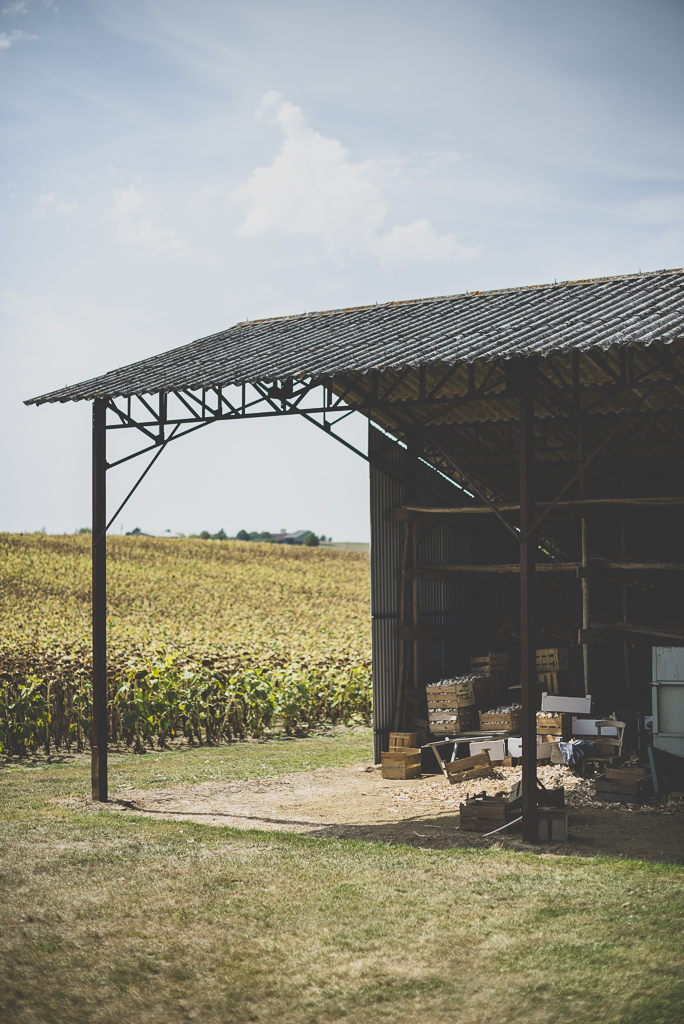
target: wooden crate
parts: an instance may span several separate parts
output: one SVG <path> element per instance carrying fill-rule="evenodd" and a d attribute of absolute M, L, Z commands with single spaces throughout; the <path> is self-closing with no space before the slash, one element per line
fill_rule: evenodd
<path fill-rule="evenodd" d="M 389 746 L 390 750 L 396 749 L 413 748 L 418 747 L 418 736 L 416 732 L 406 732 L 402 733 L 390 733 L 389 740 Z"/>
<path fill-rule="evenodd" d="M 635 783 L 650 777 L 650 770 L 644 767 L 632 767 L 626 766 L 615 768 L 607 766 L 605 769 L 605 775 L 606 779 L 611 779 L 615 781 L 622 781 L 630 783 Z"/>
<path fill-rule="evenodd" d="M 601 801 L 623 803 L 644 803 L 653 793 L 652 785 L 649 779 L 640 779 L 636 781 L 628 781 L 601 776 L 596 780 L 596 798 Z"/>
<path fill-rule="evenodd" d="M 459 808 L 461 829 L 468 831 L 474 831 L 484 833 L 494 831 L 520 815 L 518 811 L 513 811 L 509 808 L 503 795 L 488 796 L 483 793 L 467 799 L 465 803 L 461 803 Z"/>
<path fill-rule="evenodd" d="M 426 687 L 428 709 L 435 708 L 458 708 L 473 705 L 475 701 L 472 682 L 468 680 L 447 686 L 430 685 Z"/>
<path fill-rule="evenodd" d="M 536 727 L 538 735 L 551 735 L 559 737 L 565 736 L 570 737 L 572 728 L 572 715 L 567 713 L 562 713 L 554 717 L 549 714 L 538 712 L 536 718 Z"/>
<path fill-rule="evenodd" d="M 578 688 L 578 681 L 576 672 L 568 670 L 561 670 L 557 671 L 537 671 L 537 684 L 538 690 L 556 696 L 580 696 Z"/>
<path fill-rule="evenodd" d="M 508 711 L 500 713 L 487 713 L 479 712 L 479 718 L 480 730 L 495 730 L 516 731 L 520 730 L 522 721 L 522 709 L 512 709 Z"/>
<path fill-rule="evenodd" d="M 536 654 L 536 671 L 541 673 L 565 671 L 569 669 L 569 652 L 567 648 L 550 648 L 548 649 L 537 649 Z"/>
<path fill-rule="evenodd" d="M 509 660 L 509 654 L 506 652 L 491 652 L 482 656 L 475 656 L 471 657 L 471 671 L 474 673 L 488 675 L 492 673 L 507 673 L 510 667 Z"/>
<path fill-rule="evenodd" d="M 419 777 L 421 773 L 421 749 L 405 748 L 407 749 L 383 752 L 381 756 L 382 772 L 382 779 L 397 779 L 404 780 Z"/>
<path fill-rule="evenodd" d="M 489 753 L 486 751 L 480 754 L 450 762 L 444 766 L 447 777 L 451 785 L 472 779 L 483 777 L 490 777 L 494 775 L 494 770 L 490 758 Z"/>
<path fill-rule="evenodd" d="M 458 733 L 475 729 L 477 725 L 477 714 L 474 706 L 469 706 L 446 711 L 428 711 L 430 731 L 435 735 L 444 735 L 452 736 Z"/>

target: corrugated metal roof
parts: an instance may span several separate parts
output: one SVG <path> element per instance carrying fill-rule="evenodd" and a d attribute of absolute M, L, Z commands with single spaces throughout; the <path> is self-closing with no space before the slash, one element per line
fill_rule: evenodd
<path fill-rule="evenodd" d="M 308 377 L 332 377 L 336 374 L 446 364 L 522 356 L 636 344 L 667 343 L 684 338 L 684 270 L 680 269 L 397 302 L 240 323 L 229 329 L 113 371 L 102 376 L 28 400 L 26 404 L 88 400 L 98 397 L 114 397 Z"/>

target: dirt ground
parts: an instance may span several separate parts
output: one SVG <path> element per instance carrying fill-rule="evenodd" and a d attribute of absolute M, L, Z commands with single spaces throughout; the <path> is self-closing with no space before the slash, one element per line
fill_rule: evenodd
<path fill-rule="evenodd" d="M 664 807 L 587 806 L 586 789 L 566 768 L 555 769 L 554 784 L 565 784 L 569 807 L 569 842 L 528 847 L 515 832 L 487 837 L 460 829 L 458 803 L 465 795 L 439 776 L 407 781 L 383 780 L 377 767 L 368 764 L 291 773 L 285 776 L 245 782 L 210 782 L 160 789 L 127 789 L 110 797 L 111 812 L 246 828 L 296 832 L 315 837 L 340 837 L 411 845 L 423 848 L 488 847 L 495 843 L 510 849 L 529 849 L 550 854 L 593 856 L 597 854 L 684 864 L 684 807 L 681 801 L 672 801 Z M 510 790 L 509 769 L 499 779 L 467 784 L 472 794 L 485 788 L 490 792 Z M 67 802 L 74 807 L 91 803 L 86 798 L 72 798 Z"/>

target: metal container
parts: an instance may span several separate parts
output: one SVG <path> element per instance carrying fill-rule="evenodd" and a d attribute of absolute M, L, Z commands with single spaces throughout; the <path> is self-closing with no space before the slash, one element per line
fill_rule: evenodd
<path fill-rule="evenodd" d="M 684 647 L 652 647 L 653 680 L 652 685 L 653 744 L 657 748 L 684 758 Z"/>

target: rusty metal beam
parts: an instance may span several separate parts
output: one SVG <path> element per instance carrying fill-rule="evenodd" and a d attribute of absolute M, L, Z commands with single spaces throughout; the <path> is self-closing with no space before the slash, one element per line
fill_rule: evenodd
<path fill-rule="evenodd" d="M 92 639 L 93 649 L 93 718 L 91 742 L 91 774 L 93 799 L 102 802 L 107 802 L 108 796 L 107 762 L 107 663 L 106 640 L 106 421 L 107 400 L 95 399 L 93 403 L 92 444 Z"/>
<path fill-rule="evenodd" d="M 522 393 L 519 399 L 519 490 L 520 514 L 520 643 L 522 710 L 522 793 L 523 839 L 529 842 L 536 842 L 537 774 L 536 725 L 536 650 L 535 627 L 535 565 L 536 547 L 531 537 L 535 511 L 534 464 L 534 397 Z"/>

